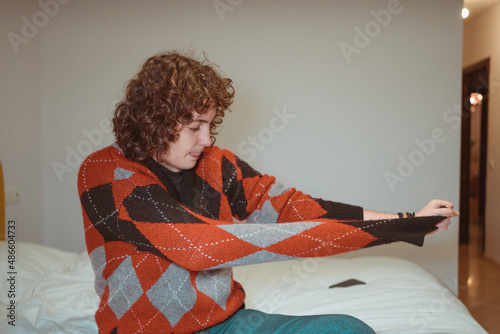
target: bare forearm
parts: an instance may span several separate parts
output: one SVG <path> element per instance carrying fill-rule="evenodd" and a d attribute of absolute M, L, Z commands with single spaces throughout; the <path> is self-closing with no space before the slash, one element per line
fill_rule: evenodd
<path fill-rule="evenodd" d="M 387 213 L 374 211 L 367 210 L 363 210 L 364 218 L 364 220 L 376 220 L 389 219 L 393 219 L 398 218 L 398 214 Z"/>

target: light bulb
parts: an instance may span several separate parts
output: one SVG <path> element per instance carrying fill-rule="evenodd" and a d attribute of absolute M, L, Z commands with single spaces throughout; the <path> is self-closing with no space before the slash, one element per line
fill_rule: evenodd
<path fill-rule="evenodd" d="M 469 15 L 469 10 L 467 8 L 463 8 L 462 11 L 462 18 L 464 19 L 468 17 Z"/>

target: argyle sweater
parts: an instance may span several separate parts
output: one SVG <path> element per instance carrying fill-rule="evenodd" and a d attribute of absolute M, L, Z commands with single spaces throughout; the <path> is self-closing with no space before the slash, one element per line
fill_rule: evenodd
<path fill-rule="evenodd" d="M 214 146 L 205 149 L 195 168 L 187 179 L 190 191 L 179 198 L 168 191 L 168 181 L 151 165 L 132 162 L 114 145 L 90 155 L 83 163 L 79 171 L 78 186 L 83 214 L 86 244 L 95 274 L 95 288 L 101 300 L 95 317 L 100 333 L 192 333 L 212 326 L 225 320 L 243 306 L 245 295 L 242 286 L 233 280 L 231 268 L 235 266 L 298 258 L 327 256 L 396 241 L 403 241 L 422 246 L 424 237 L 444 217 L 429 217 L 368 221 L 363 221 L 363 208 L 314 198 L 292 188 L 287 188 L 270 176 L 260 174 L 230 152 Z"/>

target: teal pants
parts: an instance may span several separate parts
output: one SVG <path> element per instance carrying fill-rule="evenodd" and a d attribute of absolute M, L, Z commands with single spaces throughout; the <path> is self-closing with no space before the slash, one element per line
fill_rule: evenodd
<path fill-rule="evenodd" d="M 237 312 L 227 320 L 217 325 L 199 332 L 199 334 L 220 334 L 224 333 L 237 334 L 263 334 L 278 333 L 282 334 L 286 333 L 301 334 L 309 333 L 312 334 L 331 333 L 346 334 L 354 334 L 375 333 L 370 327 L 360 320 L 351 316 L 338 314 L 328 315 L 295 316 L 291 316 L 276 314 L 268 314 L 258 311 L 249 309 L 245 309 Z"/>

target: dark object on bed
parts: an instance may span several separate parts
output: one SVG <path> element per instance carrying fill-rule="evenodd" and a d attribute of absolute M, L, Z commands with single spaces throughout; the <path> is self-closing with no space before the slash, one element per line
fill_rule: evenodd
<path fill-rule="evenodd" d="M 329 286 L 329 288 L 334 288 L 338 287 L 343 288 L 352 286 L 356 285 L 365 284 L 367 283 L 360 281 L 356 279 L 349 279 L 342 282 Z"/>

